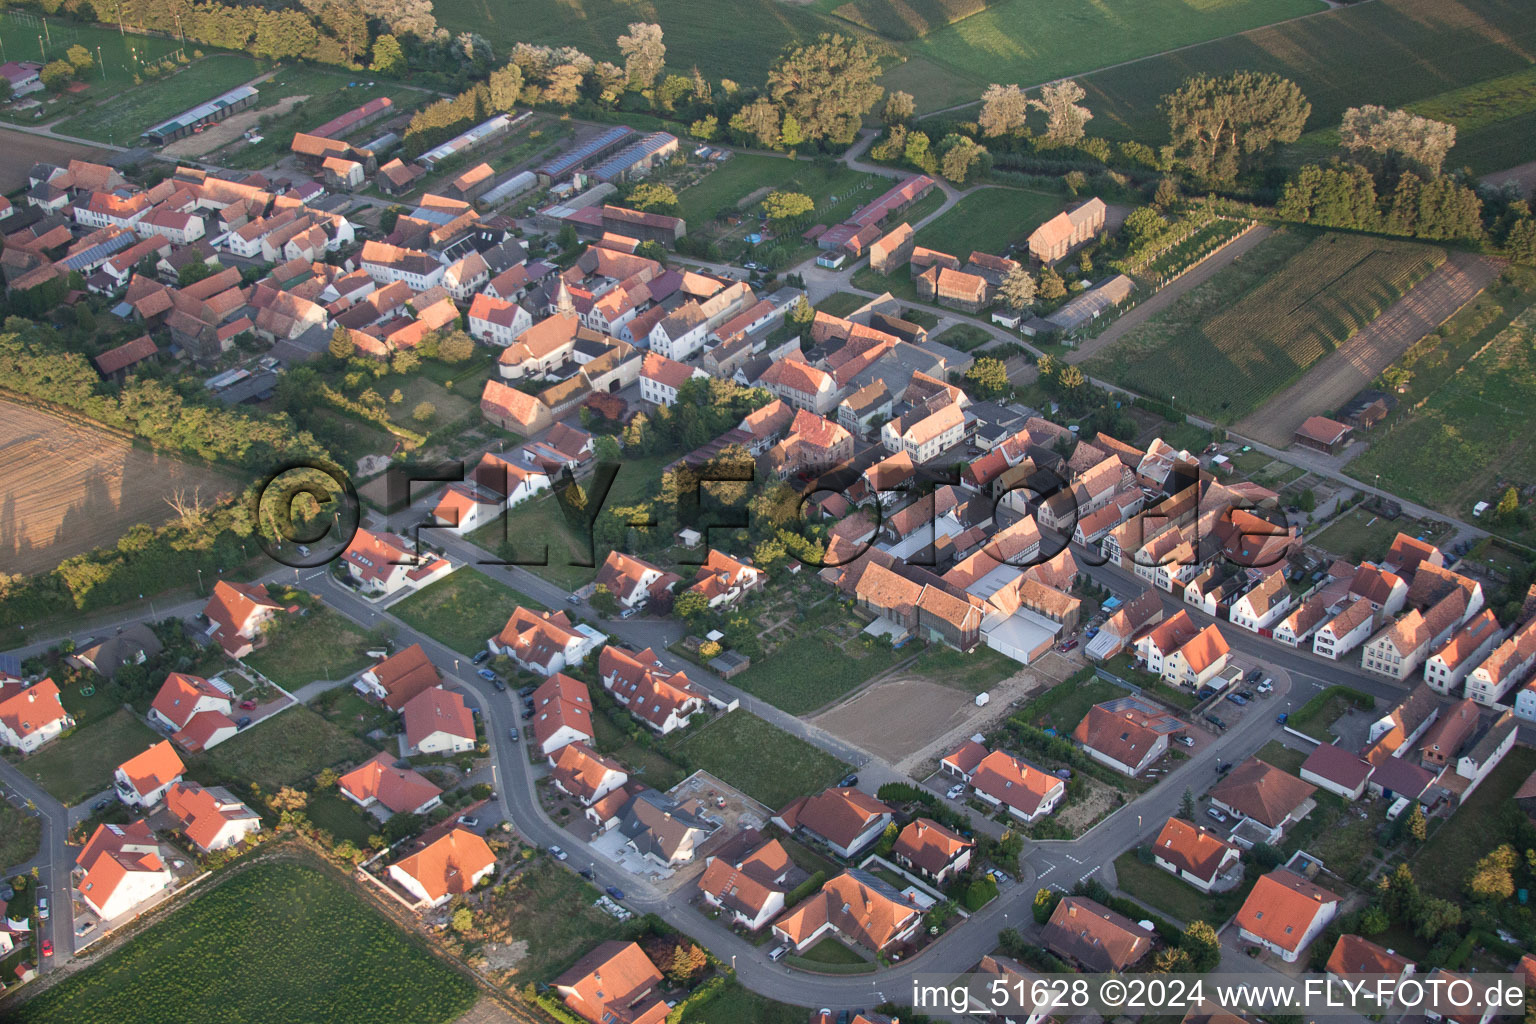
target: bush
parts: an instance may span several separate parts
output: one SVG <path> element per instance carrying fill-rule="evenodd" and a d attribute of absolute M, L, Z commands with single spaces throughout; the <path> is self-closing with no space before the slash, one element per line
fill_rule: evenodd
<path fill-rule="evenodd" d="M 785 909 L 789 909 L 821 889 L 826 881 L 826 873 L 818 870 L 788 894 L 785 899 Z"/>
<path fill-rule="evenodd" d="M 991 875 L 984 874 L 973 879 L 966 888 L 962 900 L 962 904 L 966 910 L 973 912 L 977 911 L 998 896 L 997 884 Z"/>

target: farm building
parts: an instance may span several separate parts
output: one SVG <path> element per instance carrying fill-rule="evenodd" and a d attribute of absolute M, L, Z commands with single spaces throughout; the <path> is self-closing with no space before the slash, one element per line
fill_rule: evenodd
<path fill-rule="evenodd" d="M 655 166 L 671 158 L 678 150 L 678 138 L 667 132 L 655 132 L 649 134 L 606 160 L 592 170 L 592 176 L 600 182 L 616 183 L 643 177 Z"/>
<path fill-rule="evenodd" d="M 378 97 L 327 122 L 312 130 L 309 134 L 324 138 L 333 138 L 367 122 L 391 110 L 394 102 L 388 97 Z"/>
<path fill-rule="evenodd" d="M 225 93 L 146 130 L 140 137 L 147 143 L 154 146 L 160 146 L 192 134 L 197 127 L 205 123 L 221 121 L 238 112 L 254 106 L 259 96 L 257 88 L 245 85 Z"/>
<path fill-rule="evenodd" d="M 1293 439 L 1295 444 L 1329 454 L 1335 454 L 1347 441 L 1352 428 L 1345 424 L 1322 416 L 1311 416 L 1296 431 Z"/>
<path fill-rule="evenodd" d="M 435 168 L 437 164 L 451 157 L 465 152 L 507 133 L 519 121 L 529 115 L 523 114 L 517 120 L 503 114 L 489 119 L 419 156 L 416 161 L 429 169 Z"/>
<path fill-rule="evenodd" d="M 536 168 L 534 172 L 542 184 L 548 184 L 614 152 L 632 136 L 636 134 L 635 129 L 628 126 L 617 126 L 601 133 Z"/>
<path fill-rule="evenodd" d="M 1043 321 L 1057 332 L 1069 333 L 1091 322 L 1107 310 L 1117 307 L 1128 299 L 1134 290 L 1134 281 L 1125 275 L 1116 275 L 1087 290 L 1064 304 Z"/>
<path fill-rule="evenodd" d="M 1059 214 L 1044 223 L 1028 237 L 1029 255 L 1047 265 L 1063 258 L 1075 247 L 1091 239 L 1105 227 L 1107 208 L 1101 200 L 1095 197 L 1073 209 Z"/>

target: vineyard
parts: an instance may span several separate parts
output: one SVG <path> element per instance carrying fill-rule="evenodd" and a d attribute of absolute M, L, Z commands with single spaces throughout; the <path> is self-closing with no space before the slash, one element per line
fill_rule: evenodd
<path fill-rule="evenodd" d="M 436 1024 L 461 1016 L 475 1001 L 475 987 L 378 914 L 340 882 L 316 868 L 292 861 L 254 866 L 225 881 L 92 966 L 15 1009 L 11 1020 L 17 1024 L 163 1024 L 192 1020 L 205 1024 L 245 1024 L 262 1021 L 290 1024 L 398 1024 Z"/>
<path fill-rule="evenodd" d="M 1444 252 L 1433 247 L 1354 235 L 1289 232 L 1273 236 L 1240 261 L 1194 289 L 1140 330 L 1089 363 L 1091 372 L 1158 399 L 1171 395 L 1180 407 L 1227 423 L 1249 412 L 1367 324 L 1444 260 Z"/>

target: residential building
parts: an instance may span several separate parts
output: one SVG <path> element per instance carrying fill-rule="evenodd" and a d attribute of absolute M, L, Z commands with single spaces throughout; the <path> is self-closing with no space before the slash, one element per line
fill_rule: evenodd
<path fill-rule="evenodd" d="M 1135 640 L 1136 658 L 1143 663 L 1146 671 L 1163 676 L 1165 663 L 1173 653 L 1194 639 L 1199 632 L 1189 614 L 1181 609 L 1160 622 L 1150 631 L 1143 634 Z"/>
<path fill-rule="evenodd" d="M 1447 641 L 1426 660 L 1424 667 L 1424 680 L 1439 694 L 1454 694 L 1460 690 L 1467 676 L 1475 666 L 1483 662 L 1499 640 L 1501 630 L 1497 619 L 1490 609 L 1485 608 L 1470 619 Z"/>
<path fill-rule="evenodd" d="M 926 415 L 908 416 L 891 420 L 882 429 L 881 438 L 886 450 L 893 452 L 906 452 L 914 463 L 921 464 L 933 461 L 960 443 L 964 439 L 965 422 L 962 404 L 957 403 L 944 406 Z"/>
<path fill-rule="evenodd" d="M 204 607 L 203 614 L 209 625 L 205 634 L 218 643 L 228 656 L 238 659 L 243 658 L 265 642 L 265 632 L 284 606 L 271 598 L 265 584 L 245 584 L 221 580 L 216 582 L 208 604 Z"/>
<path fill-rule="evenodd" d="M 1526 677 L 1536 659 L 1536 617 L 1526 620 L 1514 633 L 1498 645 L 1490 655 L 1476 667 L 1466 679 L 1466 695 L 1484 705 L 1496 705 Z"/>
<path fill-rule="evenodd" d="M 1197 826 L 1177 817 L 1170 817 L 1152 844 L 1154 864 L 1204 892 L 1210 893 L 1229 871 L 1238 865 L 1241 853 L 1240 848 L 1203 827 Z"/>
<path fill-rule="evenodd" d="M 142 665 L 150 658 L 162 653 L 163 645 L 150 627 L 143 623 L 135 623 L 119 629 L 105 639 L 77 649 L 66 657 L 66 663 L 78 669 L 89 670 L 106 679 L 114 678 L 121 666 L 131 664 Z"/>
<path fill-rule="evenodd" d="M 74 727 L 75 721 L 64 708 L 58 687 L 49 677 L 28 687 L 19 683 L 0 686 L 0 743 L 29 754 Z"/>
<path fill-rule="evenodd" d="M 487 648 L 493 656 L 508 656 L 522 668 L 544 676 L 549 676 L 580 664 L 605 637 L 589 629 L 583 631 L 574 626 L 563 611 L 534 612 L 520 606 L 515 608 L 507 623 L 498 634 L 487 642 Z"/>
<path fill-rule="evenodd" d="M 1352 429 L 1349 425 L 1318 415 L 1307 418 L 1296 430 L 1293 437 L 1294 444 L 1330 455 L 1335 454 L 1348 442 Z"/>
<path fill-rule="evenodd" d="M 237 727 L 231 716 L 234 705 L 232 694 L 201 677 L 174 672 L 168 675 L 153 702 L 148 716 L 151 722 L 170 732 L 177 745 L 190 752 L 206 750 L 236 735 Z"/>
<path fill-rule="evenodd" d="M 1461 620 L 1461 613 L 1466 607 L 1466 596 L 1458 591 L 1448 595 L 1425 613 L 1414 607 L 1382 630 L 1365 645 L 1362 656 L 1362 665 L 1366 670 L 1400 681 L 1416 672 L 1434 647 L 1448 639 Z"/>
<path fill-rule="evenodd" d="M 680 802 L 669 796 L 648 788 L 636 794 L 624 808 L 618 827 L 627 839 L 626 846 L 641 856 L 664 868 L 692 862 L 699 846 L 721 827 L 720 822 L 703 816 L 703 803 L 696 799 Z"/>
<path fill-rule="evenodd" d="M 1287 584 L 1284 572 L 1271 572 L 1257 585 L 1234 599 L 1229 607 L 1228 618 L 1235 626 L 1263 635 L 1268 632 L 1289 613 L 1296 603 L 1295 598 Z"/>
<path fill-rule="evenodd" d="M 556 787 L 586 806 L 590 806 L 611 792 L 628 783 L 628 774 L 619 762 L 598 753 L 582 740 L 576 740 L 560 747 L 547 756 L 552 769 L 551 778 Z"/>
<path fill-rule="evenodd" d="M 664 1024 L 670 1008 L 657 991 L 662 982 L 662 974 L 635 942 L 609 940 L 596 947 L 553 982 L 553 987 L 573 1013 L 593 1024 Z"/>
<path fill-rule="evenodd" d="M 806 362 L 801 358 L 784 358 L 773 362 L 756 382 L 757 386 L 763 387 L 795 409 L 804 410 L 822 416 L 832 411 L 838 400 L 839 389 L 832 375 Z"/>
<path fill-rule="evenodd" d="M 1376 621 L 1370 601 L 1362 599 L 1351 602 L 1319 628 L 1313 637 L 1312 653 L 1337 661 L 1365 641 L 1373 629 Z"/>
<path fill-rule="evenodd" d="M 1160 674 L 1165 681 L 1197 689 L 1206 685 L 1216 678 L 1227 666 L 1230 649 L 1216 624 L 1211 623 L 1189 640 L 1164 657 Z"/>
<path fill-rule="evenodd" d="M 530 695 L 535 713 L 530 725 L 533 741 L 541 755 L 551 756 L 567 744 L 579 741 L 589 744 L 593 741 L 592 706 L 586 685 L 562 672 L 556 671 Z"/>
<path fill-rule="evenodd" d="M 467 319 L 470 335 L 477 340 L 505 348 L 509 348 L 534 326 L 532 317 L 526 308 L 516 303 L 496 298 L 482 292 L 474 295 L 467 314 Z M 531 356 L 528 360 L 501 363 L 502 367 L 513 366 L 522 371 L 518 376 L 527 372 L 526 362 L 534 361 Z"/>
<path fill-rule="evenodd" d="M 1333 978 L 1355 981 L 1370 978 L 1384 977 L 1399 982 L 1415 972 L 1416 966 L 1414 962 L 1394 951 L 1385 948 L 1358 935 L 1346 934 L 1340 937 L 1329 957 L 1325 970 Z"/>
<path fill-rule="evenodd" d="M 701 370 L 653 352 L 643 355 L 639 379 L 642 399 L 655 405 L 669 407 L 676 403 L 679 388 L 689 380 L 696 377 L 708 379 L 708 374 Z"/>
<path fill-rule="evenodd" d="M 663 667 L 650 648 L 637 653 L 609 645 L 603 648 L 599 656 L 598 668 L 601 681 L 619 703 L 627 707 L 632 714 L 656 732 L 665 735 L 688 725 L 693 714 L 701 710 L 709 695 L 703 688 L 689 680 L 684 672 L 673 672 Z"/>
<path fill-rule="evenodd" d="M 412 755 L 441 755 L 458 753 L 475 749 L 477 741 L 475 719 L 460 693 L 433 686 L 412 698 L 402 710 L 408 753 Z"/>
<path fill-rule="evenodd" d="M 994 808 L 1004 808 L 1013 816 L 1027 822 L 1033 822 L 1050 814 L 1060 802 L 1065 793 L 1065 783 L 1055 776 L 1040 770 L 1000 750 L 995 750 L 985 756 L 972 774 L 971 785 L 976 796 Z"/>
<path fill-rule="evenodd" d="M 964 872 L 969 865 L 974 844 L 946 827 L 930 819 L 920 817 L 907 824 L 899 834 L 892 852 L 897 863 L 906 868 L 915 870 L 935 883 L 942 885 L 952 878 Z"/>
<path fill-rule="evenodd" d="M 1311 798 L 1317 787 L 1251 756 L 1208 791 L 1212 806 L 1241 819 L 1231 838 L 1240 845 L 1250 848 L 1260 842 L 1272 844 L 1277 841 L 1289 825 L 1310 813 L 1315 803 Z"/>
<path fill-rule="evenodd" d="M 1360 799 L 1374 770 L 1371 763 L 1346 748 L 1327 743 L 1319 743 L 1304 761 L 1299 772 L 1301 779 L 1350 801 Z"/>
<path fill-rule="evenodd" d="M 835 787 L 811 796 L 797 798 L 772 817 L 774 823 L 789 832 L 800 830 L 823 842 L 839 856 L 848 859 L 878 838 L 892 819 L 893 811 L 880 801 L 851 787 Z"/>
<path fill-rule="evenodd" d="M 115 793 L 121 801 L 130 807 L 149 808 L 159 803 L 171 786 L 181 780 L 186 768 L 169 741 L 162 740 L 118 766 L 114 774 Z"/>
<path fill-rule="evenodd" d="M 1306 948 L 1337 915 L 1340 897 L 1286 868 L 1277 868 L 1259 878 L 1236 917 L 1240 936 L 1246 941 L 1260 945 L 1289 963 L 1295 963 Z"/>
<path fill-rule="evenodd" d="M 414 543 L 399 535 L 360 528 L 341 557 L 351 578 L 366 595 L 391 596 L 404 590 L 414 590 L 446 576 L 452 568 L 447 560 L 434 555 L 417 553 Z"/>
<path fill-rule="evenodd" d="M 388 871 L 390 879 L 417 898 L 418 906 L 435 907 L 447 902 L 452 897 L 470 892 L 495 870 L 496 857 L 483 838 L 462 828 L 452 828 L 424 848 L 389 866 Z"/>
<path fill-rule="evenodd" d="M 371 807 L 376 803 L 391 812 L 405 814 L 424 814 L 441 804 L 441 789 L 413 769 L 396 767 L 394 758 L 387 753 L 381 752 L 368 761 L 341 776 L 338 782 L 339 791 L 363 808 Z"/>
<path fill-rule="evenodd" d="M 770 468 L 782 479 L 798 476 L 806 477 L 829 470 L 852 459 L 854 446 L 853 435 L 841 426 L 801 408 L 795 414 L 785 438 L 766 452 L 766 459 Z"/>
<path fill-rule="evenodd" d="M 806 874 L 796 866 L 777 839 L 752 847 L 761 836 L 750 828 L 742 834 L 739 849 L 722 849 L 706 858 L 706 867 L 696 884 L 705 902 L 729 914 L 731 921 L 752 931 L 760 929 L 784 909 L 785 897 Z M 738 850 L 753 847 L 744 855 Z"/>
<path fill-rule="evenodd" d="M 166 810 L 181 823 L 182 831 L 200 850 L 207 853 L 235 846 L 261 830 L 260 816 L 222 787 L 205 788 L 196 783 L 180 782 L 171 787 L 166 794 Z"/>
<path fill-rule="evenodd" d="M 807 949 L 824 935 L 832 933 L 855 945 L 879 953 L 911 938 L 921 923 L 922 914 L 884 881 L 863 871 L 850 870 L 828 881 L 820 891 L 806 899 L 773 924 L 774 934 L 798 951 Z"/>
<path fill-rule="evenodd" d="M 953 751 L 940 760 L 940 770 L 958 778 L 963 782 L 969 783 L 978 767 L 988 754 L 987 750 L 975 737 L 963 742 Z"/>
<path fill-rule="evenodd" d="M 392 711 L 401 712 L 409 701 L 429 689 L 441 685 L 441 676 L 419 644 L 412 645 L 375 664 L 360 675 L 353 685 L 360 694 L 381 701 Z"/>
<path fill-rule="evenodd" d="M 76 859 L 76 889 L 87 906 L 105 922 L 121 918 L 146 901 L 171 887 L 175 879 L 162 859 L 159 845 L 145 820 L 140 819 L 128 825 L 106 824 L 98 826 Z"/>
<path fill-rule="evenodd" d="M 1075 728 L 1072 737 L 1091 758 L 1125 775 L 1136 777 L 1169 750 L 1169 736 L 1184 730 L 1184 723 L 1136 697 L 1124 697 L 1093 706 Z"/>
<path fill-rule="evenodd" d="M 1061 899 L 1041 933 L 1041 940 L 1046 947 L 1087 971 L 1102 973 L 1123 972 L 1151 951 L 1152 935 L 1127 918 L 1086 897 L 1066 896 Z"/>
<path fill-rule="evenodd" d="M 636 557 L 611 550 L 597 574 L 596 585 L 605 587 L 614 597 L 622 608 L 639 608 L 653 600 L 667 600 L 674 585 L 681 580 L 678 576 Z"/>
<path fill-rule="evenodd" d="M 1058 214 L 1033 231 L 1027 241 L 1030 256 L 1042 263 L 1050 264 L 1062 259 L 1075 247 L 1093 238 L 1105 227 L 1107 208 L 1103 202 L 1095 197 L 1069 211 Z"/>

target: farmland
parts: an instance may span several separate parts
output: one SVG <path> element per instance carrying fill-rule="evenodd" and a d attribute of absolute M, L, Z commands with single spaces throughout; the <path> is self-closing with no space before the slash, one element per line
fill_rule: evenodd
<path fill-rule="evenodd" d="M 1382 486 L 1401 496 L 1450 513 L 1466 515 L 1477 500 L 1497 501 L 1497 483 L 1506 479 L 1521 485 L 1536 479 L 1536 452 L 1530 446 L 1529 411 L 1536 403 L 1536 306 L 1520 314 L 1465 365 L 1432 391 L 1424 393 L 1422 407 L 1402 413 L 1390 432 L 1378 432 L 1368 452 L 1350 464 L 1350 473 L 1360 479 L 1380 474 Z"/>
<path fill-rule="evenodd" d="M 208 784 L 222 783 L 244 793 L 253 782 L 268 790 L 303 782 L 323 768 L 364 761 L 376 753 L 373 747 L 337 727 L 306 706 L 300 705 L 289 708 L 268 721 L 261 722 L 208 751 L 186 758 L 190 775 Z"/>
<path fill-rule="evenodd" d="M 918 231 L 915 244 L 954 254 L 963 261 L 973 249 L 1000 255 L 1009 243 L 1022 243 L 1033 230 L 1061 210 L 1064 204 L 1059 196 L 1047 193 L 1013 189 L 990 188 L 967 195 L 947 212 Z"/>
<path fill-rule="evenodd" d="M 1157 141 L 1166 137 L 1166 121 L 1158 109 L 1159 98 L 1177 88 L 1186 77 L 1202 72 L 1221 74 L 1237 67 L 1278 73 L 1295 81 L 1312 104 L 1311 128 L 1335 127 L 1345 108 L 1367 102 L 1397 107 L 1528 69 L 1536 31 L 1528 6 L 1516 0 L 1381 0 L 1375 3 L 1351 5 L 1300 21 L 1255 30 L 1086 76 L 1081 82 L 1089 94 L 1085 102 L 1096 114 L 1090 129 L 1096 135 Z M 1459 166 L 1459 146 L 1448 163 Z M 1529 143 L 1533 135 L 1528 132 L 1515 142 Z M 1508 162 L 1532 159 L 1533 153 Z"/>
<path fill-rule="evenodd" d="M 8 469 L 0 486 L 0 562 L 11 572 L 35 572 L 48 569 L 69 556 L 114 543 L 134 523 L 158 524 L 173 514 L 163 500 L 178 489 L 199 490 L 208 498 L 227 485 L 223 475 L 136 447 L 117 435 L 49 413 L 7 402 L 0 402 L 0 463 Z"/>
<path fill-rule="evenodd" d="M 106 151 L 64 140 L 26 134 L 0 123 L 0 191 L 9 192 L 28 185 L 28 171 L 41 160 L 64 167 L 72 159 L 99 161 L 109 155 Z"/>
<path fill-rule="evenodd" d="M 170 917 L 95 964 L 13 1010 L 13 1021 L 29 1024 L 161 1024 L 168 1021 L 235 1021 L 280 1020 L 291 1024 L 322 1024 L 343 1019 L 351 1024 L 389 1024 L 403 1020 L 426 1024 L 454 1020 L 475 1001 L 475 985 L 438 960 L 329 873 L 300 862 L 279 862 L 252 866 L 193 899 Z"/>
<path fill-rule="evenodd" d="M 140 85 L 127 87 L 124 91 L 111 97 L 110 102 L 85 110 L 55 126 L 60 133 L 125 146 L 136 145 L 141 131 L 255 78 L 266 68 L 264 63 L 243 55 L 216 54 L 190 64 L 165 78 L 148 78 Z"/>
<path fill-rule="evenodd" d="M 1227 423 L 1249 412 L 1359 330 L 1444 260 L 1443 250 L 1421 245 L 1356 236 L 1293 231 L 1276 233 L 1241 260 L 1197 286 L 1139 330 L 1089 362 L 1090 371 L 1155 397 L 1174 396 L 1182 407 Z"/>

